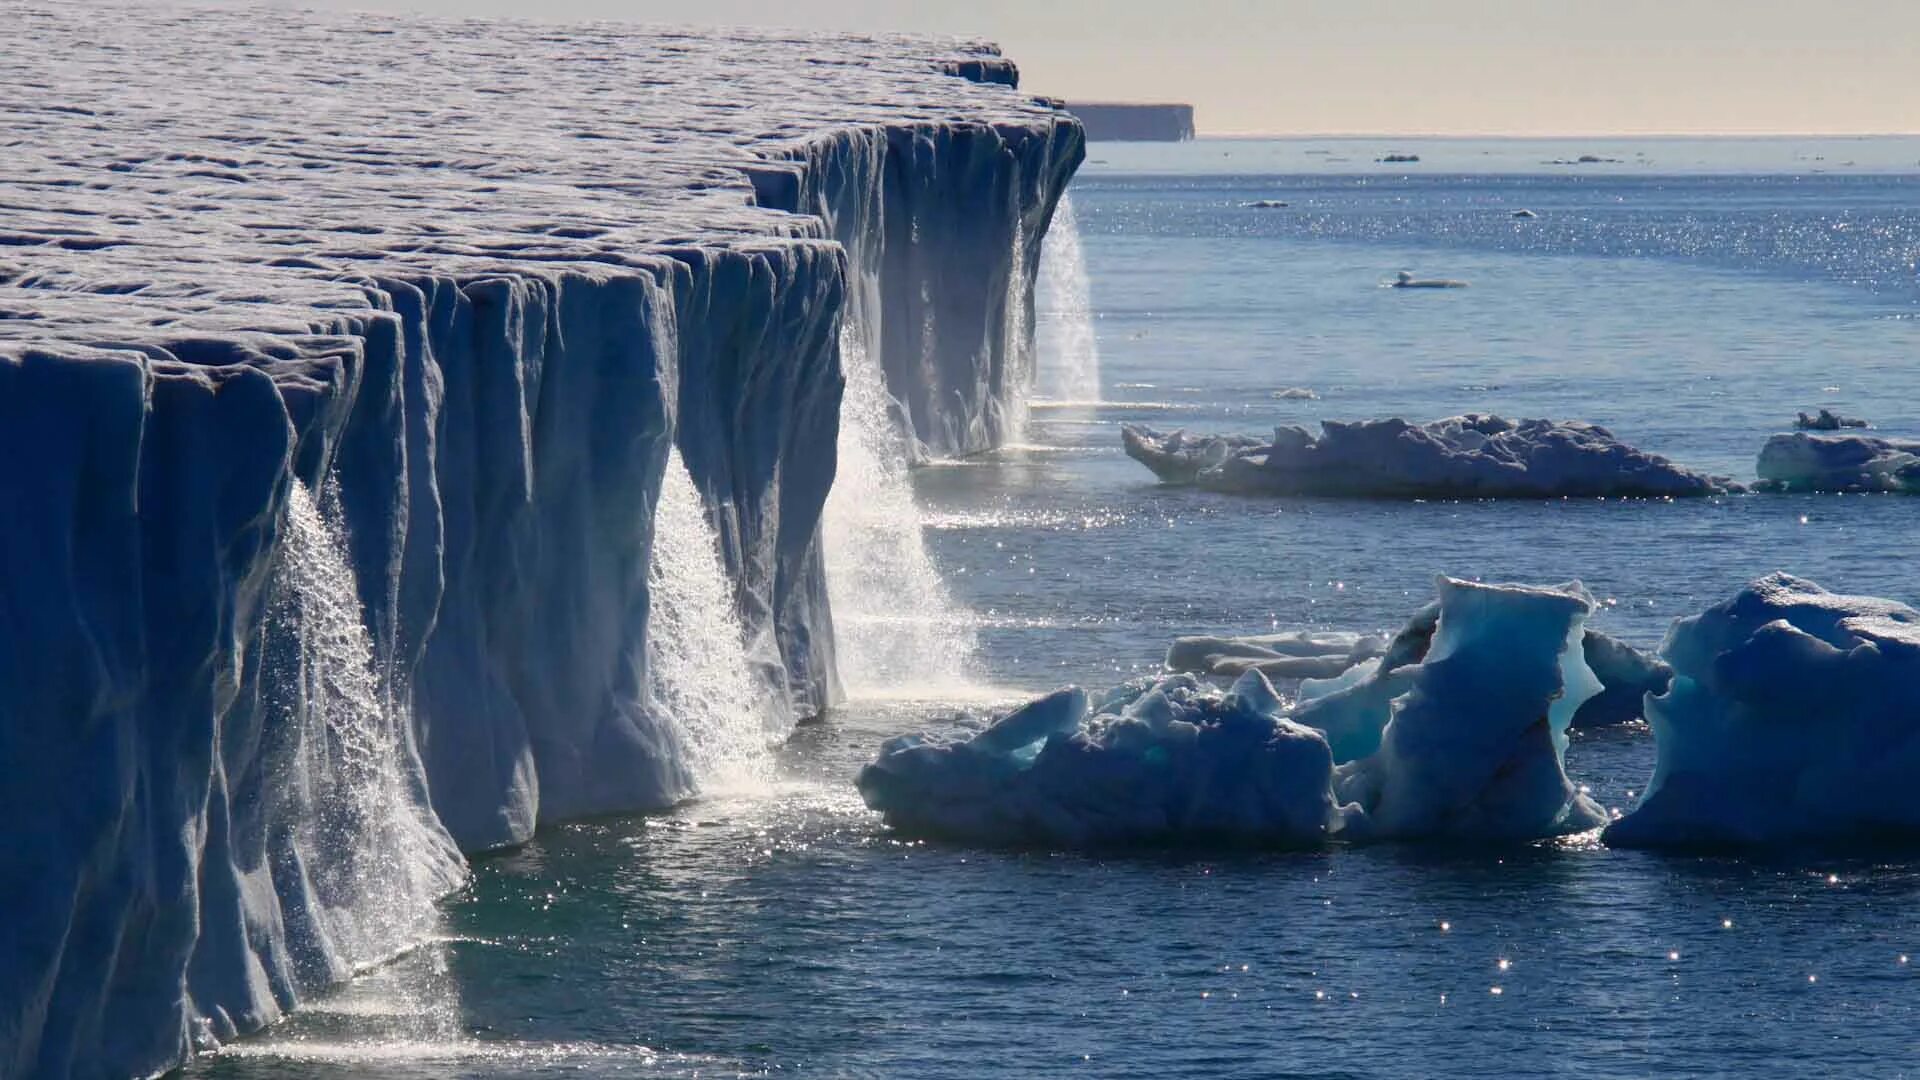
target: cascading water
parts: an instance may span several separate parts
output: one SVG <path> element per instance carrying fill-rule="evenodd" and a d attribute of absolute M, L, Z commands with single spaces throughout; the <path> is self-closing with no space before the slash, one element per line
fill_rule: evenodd
<path fill-rule="evenodd" d="M 1091 403 L 1100 400 L 1101 388 L 1099 355 L 1092 322 L 1092 307 L 1077 221 L 1071 197 L 1063 194 L 1058 204 L 1042 250 L 1036 294 L 1036 348 L 1039 370 L 1039 392 L 1056 403 Z"/>
<path fill-rule="evenodd" d="M 873 345 L 878 339 L 878 281 L 869 271 L 855 275 L 856 291 L 840 336 L 845 381 L 834 483 L 825 508 L 823 527 L 826 573 L 842 681 L 852 698 L 916 698 L 963 692 L 975 686 L 977 631 L 973 615 L 951 597 L 926 548 L 901 427 Z"/>
<path fill-rule="evenodd" d="M 268 727 L 287 738 L 268 797 L 277 800 L 284 843 L 275 844 L 276 878 L 302 874 L 318 905 L 290 914 L 290 936 L 305 947 L 301 961 L 315 981 L 329 981 L 386 960 L 427 940 L 439 925 L 435 901 L 465 881 L 465 862 L 427 804 L 409 718 L 381 684 L 342 537 L 332 522 L 339 516 L 333 498 L 318 506 L 306 486 L 296 481 L 289 492 L 284 543 L 276 566 L 268 615 L 269 636 L 263 670 L 267 706 L 284 714 L 284 722 Z"/>
<path fill-rule="evenodd" d="M 1029 242 L 1024 228 L 1015 228 L 1013 235 L 1013 251 L 1006 298 L 1005 339 L 1003 347 L 1006 365 L 1007 388 L 997 406 L 1003 410 L 1006 420 L 1006 443 L 1016 445 L 1026 442 L 1030 416 L 1030 402 L 1035 386 L 1035 340 L 1033 330 L 1032 282 L 1027 271 L 1027 249 Z"/>
<path fill-rule="evenodd" d="M 670 453 L 656 506 L 654 545 L 649 573 L 648 665 L 654 706 L 672 723 L 697 789 L 710 794 L 764 790 L 774 777 L 770 747 L 783 733 L 785 718 L 773 691 L 756 678 L 744 645 L 744 632 L 719 550 L 715 530 L 704 510 L 701 497 L 677 450 Z"/>

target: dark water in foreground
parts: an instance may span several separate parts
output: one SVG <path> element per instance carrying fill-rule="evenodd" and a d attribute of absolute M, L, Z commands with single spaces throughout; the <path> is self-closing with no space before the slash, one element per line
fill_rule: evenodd
<path fill-rule="evenodd" d="M 446 939 L 365 977 L 331 1000 L 190 1070 L 212 1076 L 856 1075 L 1344 1076 L 1901 1075 L 1920 1069 L 1920 861 L 1906 855 L 1749 859 L 1610 852 L 1588 838 L 1519 849 L 1372 849 L 1298 853 L 1015 853 L 897 843 L 859 803 L 849 780 L 883 737 L 1065 681 L 1101 684 L 1153 669 L 1172 635 L 1299 626 L 1370 629 L 1393 626 L 1429 594 L 1434 573 L 1542 582 L 1581 577 L 1606 604 L 1595 623 L 1642 645 L 1758 573 L 1785 568 L 1839 589 L 1920 600 L 1920 501 L 1881 497 L 1731 497 L 1688 502 L 1400 503 L 1247 500 L 1159 488 L 1118 450 L 1118 423 L 1250 430 L 1327 418 L 1493 411 L 1590 419 L 1685 463 L 1750 479 L 1758 445 L 1800 410 L 1825 406 L 1872 419 L 1886 433 L 1920 437 L 1920 182 L 1908 175 L 1815 175 L 1793 156 L 1678 180 L 1624 167 L 1577 176 L 1239 175 L 1223 171 L 1207 143 L 1090 169 L 1075 188 L 1103 360 L 1101 402 L 1040 406 L 1026 447 L 921 472 L 918 485 L 934 555 L 981 623 L 980 694 L 966 700 L 858 702 L 782 748 L 788 779 L 774 792 L 551 830 L 520 850 L 479 860 L 473 885 L 446 905 Z M 1606 806 L 1626 807 L 1652 768 L 1652 741 L 1639 729 L 1576 735 L 1568 767 Z M 1400 267 L 1474 281 L 1463 291 L 1409 297 L 1377 285 Z M 1317 401 L 1274 400 L 1283 387 L 1314 388 Z M 1274 212 L 1240 207 L 1262 197 L 1290 202 Z"/>

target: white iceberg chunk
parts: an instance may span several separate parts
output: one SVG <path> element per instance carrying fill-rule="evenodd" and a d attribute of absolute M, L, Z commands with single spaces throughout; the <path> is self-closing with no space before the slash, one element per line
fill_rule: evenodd
<path fill-rule="evenodd" d="M 1346 823 L 1354 839 L 1428 837 L 1530 839 L 1587 830 L 1605 823 L 1604 811 L 1567 779 L 1562 761 L 1573 713 L 1601 688 L 1584 661 L 1580 640 L 1594 600 L 1578 582 L 1550 589 L 1510 585 L 1488 585 L 1441 578 L 1436 629 L 1424 661 L 1409 671 L 1410 691 L 1394 701 L 1376 753 L 1340 767 L 1335 778 L 1338 797 L 1363 809 Z"/>
<path fill-rule="evenodd" d="M 1891 439 L 1857 435 L 1811 435 L 1800 432 L 1773 436 L 1762 446 L 1756 467 L 1762 490 L 1786 492 L 1865 492 L 1920 493 L 1920 440 Z"/>
<path fill-rule="evenodd" d="M 1648 700 L 1648 717 L 1659 749 L 1655 771 L 1637 808 L 1609 827 L 1604 837 L 1610 845 L 1644 847 L 1717 847 L 1920 837 L 1920 803 L 1912 795 L 1913 778 L 1920 775 L 1920 612 L 1896 601 L 1833 594 L 1813 583 L 1778 572 L 1746 586 L 1730 600 L 1672 625 L 1661 653 L 1676 671 L 1668 694 Z"/>
<path fill-rule="evenodd" d="M 1327 732 L 1338 760 L 1344 761 L 1370 753 L 1376 747 L 1387 704 L 1407 688 L 1392 680 L 1381 680 L 1360 693 L 1341 694 L 1380 674 L 1422 661 L 1434 630 L 1437 608 L 1429 604 L 1393 639 L 1350 632 L 1296 630 L 1240 637 L 1192 636 L 1177 638 L 1164 660 L 1168 670 L 1228 678 L 1256 669 L 1273 680 L 1300 679 L 1297 698 L 1302 710 L 1324 698 L 1338 699 L 1315 707 L 1322 711 L 1311 725 Z M 1672 670 L 1659 659 L 1589 627 L 1582 635 L 1582 653 L 1587 666 L 1599 680 L 1603 689 L 1580 706 L 1571 721 L 1574 728 L 1609 726 L 1640 719 L 1645 695 L 1665 693 Z"/>
<path fill-rule="evenodd" d="M 1847 428 L 1867 428 L 1871 426 L 1869 422 L 1863 419 L 1843 416 L 1821 407 L 1816 414 L 1811 415 L 1803 411 L 1797 413 L 1794 427 L 1802 430 L 1837 431 Z"/>
<path fill-rule="evenodd" d="M 1399 418 L 1353 422 L 1323 421 L 1319 437 L 1295 425 L 1277 427 L 1269 444 L 1247 435 L 1195 436 L 1132 425 L 1122 428 L 1125 451 L 1168 483 L 1193 483 L 1210 489 L 1255 494 L 1422 498 L 1662 497 L 1707 495 L 1740 490 L 1730 479 L 1698 473 L 1624 443 L 1604 427 L 1579 421 L 1511 420 L 1492 415 L 1470 414 L 1418 425 Z"/>
<path fill-rule="evenodd" d="M 1187 675 L 1139 681 L 1116 688 L 1091 712 L 1085 692 L 1069 687 L 1015 711 L 969 741 L 949 742 L 915 735 L 889 740 L 856 781 L 865 800 L 896 829 L 911 834 L 998 843 L 1050 843 L 1075 846 L 1203 840 L 1315 845 L 1327 839 L 1340 818 L 1331 795 L 1332 759 L 1324 738 L 1279 716 L 1280 699 L 1259 673 L 1250 673 L 1228 693 L 1204 687 Z"/>
<path fill-rule="evenodd" d="M 1600 687 L 1579 646 L 1593 599 L 1577 583 L 1550 589 L 1479 584 L 1442 578 L 1439 596 L 1385 650 L 1291 713 L 1261 670 L 1248 670 L 1226 691 L 1184 673 L 1124 683 L 1092 701 L 1077 687 L 1058 691 L 1008 714 L 968 740 L 912 735 L 889 740 L 856 780 L 866 803 L 902 833 L 999 844 L 1095 845 L 1221 841 L 1297 846 L 1337 839 L 1370 840 L 1436 838 L 1532 839 L 1598 827 L 1605 817 L 1567 778 L 1561 763 L 1572 715 Z M 1274 634 L 1270 644 L 1325 649 L 1333 640 Z"/>

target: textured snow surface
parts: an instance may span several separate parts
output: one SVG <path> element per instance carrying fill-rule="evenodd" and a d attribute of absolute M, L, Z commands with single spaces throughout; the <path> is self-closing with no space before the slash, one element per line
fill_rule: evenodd
<path fill-rule="evenodd" d="M 1420 611 L 1380 655 L 1288 707 L 1260 669 L 1247 670 L 1224 692 L 1185 673 L 1128 682 L 1092 700 L 1078 687 L 1061 690 L 1008 714 L 968 739 L 909 734 L 887 741 L 856 781 L 866 803 L 903 833 L 992 843 L 1090 845 L 1213 841 L 1306 846 L 1331 840 L 1532 839 L 1595 828 L 1605 821 L 1602 811 L 1567 779 L 1562 763 L 1571 716 L 1601 688 L 1578 647 L 1593 600 L 1577 582 L 1551 589 L 1479 584 L 1441 578 L 1438 600 Z M 1285 642 L 1298 650 L 1352 648 L 1358 642 L 1295 636 Z"/>
<path fill-rule="evenodd" d="M 1920 807 L 1911 790 L 1920 769 L 1920 612 L 1893 600 L 1832 594 L 1812 582 L 1777 573 L 1752 583 L 1726 602 L 1673 624 L 1661 651 L 1676 673 L 1669 693 L 1648 700 L 1648 718 L 1659 746 L 1655 771 L 1637 808 L 1607 828 L 1607 843 L 1625 846 L 1707 847 L 1815 843 L 1823 846 L 1920 837 Z"/>
<path fill-rule="evenodd" d="M 1497 416 L 1470 414 L 1419 425 L 1400 419 L 1347 422 L 1324 421 L 1318 438 L 1299 426 L 1276 427 L 1271 443 L 1251 436 L 1190 436 L 1182 432 L 1163 433 L 1144 426 L 1127 426 L 1122 433 L 1126 452 L 1168 483 L 1195 483 L 1215 490 L 1284 495 L 1330 495 L 1397 498 L 1657 497 L 1703 495 L 1738 489 L 1728 479 L 1701 475 L 1619 441 L 1608 429 L 1581 421 L 1509 420 Z"/>
<path fill-rule="evenodd" d="M 1920 440 L 1891 439 L 1857 435 L 1814 435 L 1799 432 L 1772 436 L 1763 446 L 1756 465 L 1761 489 L 1794 492 L 1861 492 L 1920 493 Z"/>
<path fill-rule="evenodd" d="M 1029 370 L 1030 283 L 1049 217 L 1083 150 L 1077 123 L 1013 90 L 1013 66 L 974 42 L 75 4 L 10 3 L 0 45 L 0 506 L 8 620 L 0 624 L 0 758 L 10 762 L 0 812 L 35 826 L 0 856 L 0 1075 L 146 1075 L 176 1064 L 192 1045 L 258 1027 L 367 956 L 353 943 L 381 939 L 360 912 L 322 910 L 368 892 L 359 849 L 412 862 L 392 879 L 448 887 L 461 870 L 444 845 L 388 842 L 363 813 L 313 807 L 345 791 L 369 808 L 399 792 L 467 849 L 520 841 L 541 821 L 670 803 L 696 782 L 649 659 L 654 522 L 670 451 L 676 449 L 711 527 L 756 691 L 791 719 L 831 703 L 838 686 L 820 536 L 842 418 L 842 331 L 876 342 L 904 447 L 940 453 L 984 449 L 1014 429 Z M 364 627 L 326 635 L 320 666 L 307 663 L 284 581 L 307 582 L 309 600 Z M 366 776 L 282 730 L 291 724 L 388 757 Z"/>

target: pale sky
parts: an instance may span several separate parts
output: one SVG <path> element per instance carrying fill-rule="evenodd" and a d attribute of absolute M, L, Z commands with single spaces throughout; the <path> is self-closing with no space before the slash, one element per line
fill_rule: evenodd
<path fill-rule="evenodd" d="M 958 33 L 994 39 L 1021 65 L 1025 89 L 1071 99 L 1186 101 L 1196 105 L 1201 133 L 1563 134 L 1920 132 L 1920 0 L 1271 0 L 1178 0 L 1156 3 L 1088 0 L 788 0 L 294 0 L 330 8 L 472 14 Z"/>

